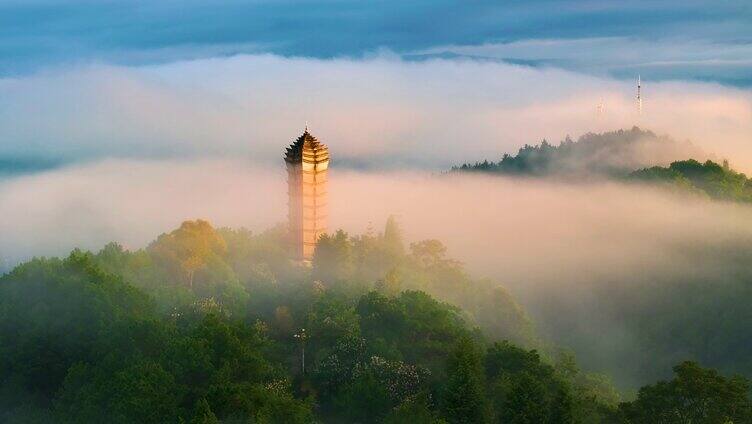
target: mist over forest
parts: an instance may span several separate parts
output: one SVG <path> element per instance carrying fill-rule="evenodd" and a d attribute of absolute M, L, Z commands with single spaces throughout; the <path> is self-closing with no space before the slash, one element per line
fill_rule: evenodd
<path fill-rule="evenodd" d="M 578 217 L 555 206 L 556 219 L 572 226 L 563 238 L 542 216 L 534 229 L 526 228 L 528 234 L 539 231 L 551 237 L 548 244 L 562 243 L 554 250 L 539 241 L 532 244 L 540 250 L 515 253 L 514 261 L 525 257 L 528 268 L 544 267 L 547 271 L 515 271 L 521 267 L 513 263 L 486 269 L 517 292 L 549 337 L 575 349 L 590 364 L 606 370 L 624 385 L 634 385 L 668 367 L 659 363 L 687 355 L 725 370 L 749 375 L 747 353 L 737 356 L 747 316 L 742 304 L 748 297 L 750 234 L 745 228 L 749 218 L 748 204 L 752 199 L 752 180 L 730 168 L 727 160 L 720 164 L 707 159 L 690 143 L 683 143 L 636 128 L 582 136 L 575 142 L 568 138 L 557 145 L 546 143 L 522 147 L 516 156 L 505 155 L 498 163 L 485 161 L 453 168 L 453 172 L 553 180 L 567 186 L 575 184 L 580 195 L 593 196 L 597 205 L 580 200 L 576 207 L 602 210 L 586 224 L 578 226 Z M 618 202 L 608 190 L 592 190 L 604 181 L 613 182 Z M 609 229 L 608 233 L 592 228 L 593 224 Z M 659 207 L 655 202 L 667 202 Z M 571 253 L 573 247 L 581 252 Z"/>
<path fill-rule="evenodd" d="M 455 421 L 468 416 L 505 421 L 534 416 L 537 422 L 642 422 L 657 391 L 694 384 L 718 386 L 708 423 L 734 409 L 738 423 L 749 419 L 748 383 L 734 375 L 752 377 L 751 346 L 744 342 L 749 317 L 752 239 L 749 179 L 690 143 L 635 128 L 524 147 L 515 155 L 453 168 L 450 172 L 330 170 L 330 219 L 339 229 L 320 239 L 311 269 L 289 262 L 284 217 L 286 197 L 283 171 L 236 160 L 109 160 L 11 176 L 0 184 L 0 212 L 12 218 L 1 223 L 0 255 L 6 273 L 0 280 L 3 340 L 0 367 L 3 378 L 0 409 L 9 422 L 95 422 L 108 416 L 122 422 L 152 422 L 250 419 L 259 422 L 398 422 L 418 416 L 428 422 Z M 307 372 L 302 370 L 300 329 L 306 328 Z"/>
<path fill-rule="evenodd" d="M 581 0 L 472 1 L 241 0 L 183 1 L 0 0 L 0 424 L 320 424 L 752 424 L 752 177 L 752 1 L 640 0 L 626 2 Z"/>

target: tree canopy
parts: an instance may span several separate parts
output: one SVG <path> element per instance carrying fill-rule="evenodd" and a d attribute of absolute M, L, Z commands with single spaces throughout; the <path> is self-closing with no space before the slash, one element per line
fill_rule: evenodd
<path fill-rule="evenodd" d="M 634 171 L 629 176 L 629 180 L 669 185 L 703 194 L 713 199 L 746 202 L 752 202 L 752 181 L 743 174 L 730 169 L 727 163 L 721 165 L 709 160 L 701 163 L 693 159 L 681 161 L 675 161 L 667 167 L 657 166 Z"/>
<path fill-rule="evenodd" d="M 500 160 L 495 162 L 486 160 L 472 164 L 465 164 L 453 167 L 452 172 L 475 172 L 519 176 L 548 177 L 552 176 L 567 177 L 613 177 L 622 178 L 634 170 L 658 164 L 663 164 L 690 156 L 703 156 L 703 152 L 688 142 L 681 142 L 666 136 L 660 136 L 648 130 L 634 127 L 628 130 L 619 130 L 597 134 L 591 133 L 584 134 L 575 141 L 568 136 L 556 146 L 545 140 L 536 145 L 527 144 L 518 150 L 517 155 L 504 154 Z"/>
<path fill-rule="evenodd" d="M 681 364 L 676 381 L 644 387 L 635 401 L 621 404 L 607 377 L 581 372 L 573 356 L 542 342 L 522 307 L 497 283 L 471 278 L 460 263 L 447 256 L 445 247 L 437 240 L 418 241 L 406 248 L 398 224 L 391 218 L 382 233 L 351 236 L 341 231 L 323 238 L 310 269 L 287 260 L 284 231 L 277 227 L 258 235 L 246 230 L 215 229 L 205 221 L 186 222 L 177 230 L 160 236 L 145 249 L 129 251 L 112 242 L 96 253 L 74 250 L 66 259 L 40 258 L 24 263 L 0 278 L 0 421 L 12 423 L 49 422 L 180 423 L 254 422 L 429 423 L 551 423 L 642 422 L 644 411 L 670 411 L 682 402 L 709 406 L 696 413 L 708 420 L 720 417 L 742 422 L 748 415 L 747 381 L 739 377 L 728 378 L 695 365 Z"/>

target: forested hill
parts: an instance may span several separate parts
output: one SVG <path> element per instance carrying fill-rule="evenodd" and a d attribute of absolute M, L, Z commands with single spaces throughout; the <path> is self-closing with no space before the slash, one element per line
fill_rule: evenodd
<path fill-rule="evenodd" d="M 185 222 L 178 229 L 161 235 L 146 248 L 129 252 L 113 242 L 97 253 L 74 251 L 67 258 L 35 259 L 0 277 L 0 423 L 204 423 L 235 422 L 272 423 L 485 422 L 491 419 L 518 420 L 531 414 L 547 422 L 589 421 L 617 413 L 618 396 L 604 377 L 579 372 L 571 355 L 547 349 L 545 356 L 532 349 L 541 346 L 524 311 L 500 285 L 471 279 L 460 263 L 446 256 L 444 245 L 433 239 L 404 246 L 399 226 L 391 219 L 382 233 L 351 236 L 341 231 L 321 237 L 310 269 L 288 260 L 286 231 L 279 227 L 257 235 L 245 230 L 216 229 L 203 220 Z M 534 405 L 523 402 L 532 389 L 537 397 Z"/>
<path fill-rule="evenodd" d="M 674 161 L 690 158 L 704 159 L 707 155 L 689 142 L 681 142 L 666 136 L 660 136 L 650 131 L 634 127 L 630 130 L 621 130 L 599 134 L 587 133 L 574 142 L 568 135 L 559 145 L 553 145 L 545 140 L 539 145 L 524 145 L 515 156 L 506 154 L 497 162 L 484 161 L 453 167 L 452 171 L 479 172 L 526 176 L 624 176 L 635 170 L 648 167 L 666 165 Z"/>
<path fill-rule="evenodd" d="M 66 258 L 35 259 L 0 277 L 0 423 L 317 423 L 622 423 L 652 422 L 655 416 L 670 416 L 687 404 L 697 405 L 685 417 L 694 423 L 751 422 L 752 412 L 747 379 L 725 376 L 690 361 L 676 365 L 674 378 L 643 388 L 634 401 L 622 402 L 605 377 L 580 371 L 572 355 L 540 344 L 525 313 L 501 286 L 469 277 L 460 263 L 446 256 L 444 245 L 432 239 L 403 246 L 400 228 L 391 219 L 382 233 L 351 236 L 341 231 L 321 238 L 310 269 L 287 260 L 285 231 L 279 227 L 257 235 L 245 230 L 216 229 L 202 220 L 185 222 L 174 231 L 161 235 L 146 248 L 129 252 L 113 242 L 97 253 L 74 251 Z"/>
<path fill-rule="evenodd" d="M 598 134 L 586 134 L 574 142 L 568 137 L 557 146 L 552 145 L 545 141 L 536 146 L 524 145 L 515 157 L 505 154 L 499 162 L 485 161 L 453 167 L 452 172 L 474 172 L 518 176 L 553 177 L 603 177 L 625 181 L 662 185 L 707 196 L 713 199 L 743 202 L 752 202 L 752 180 L 731 168 L 725 160 L 722 165 L 710 160 L 697 161 L 707 155 L 688 142 L 679 142 L 667 136 L 658 136 L 652 132 L 635 127 L 630 130 L 622 130 Z"/>

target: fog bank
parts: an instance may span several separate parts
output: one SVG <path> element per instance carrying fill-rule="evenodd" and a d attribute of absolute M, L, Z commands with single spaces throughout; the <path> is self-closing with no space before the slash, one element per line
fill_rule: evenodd
<path fill-rule="evenodd" d="M 330 146 L 341 166 L 383 169 L 442 169 L 458 163 L 485 159 L 498 160 L 504 152 L 514 153 L 521 145 L 538 143 L 545 138 L 555 143 L 568 134 L 575 138 L 581 134 L 639 126 L 683 140 L 688 139 L 704 150 L 729 159 L 734 167 L 752 171 L 752 97 L 748 91 L 701 83 L 669 82 L 654 83 L 643 74 L 644 114 L 637 115 L 634 83 L 546 68 L 535 68 L 481 60 L 445 60 L 405 61 L 387 51 L 365 59 L 330 59 L 287 58 L 273 55 L 247 55 L 132 67 L 95 64 L 49 69 L 34 75 L 0 80 L 0 158 L 61 160 L 67 163 L 106 158 L 175 158 L 240 157 L 265 165 L 277 162 L 282 147 L 298 135 L 305 123 Z"/>

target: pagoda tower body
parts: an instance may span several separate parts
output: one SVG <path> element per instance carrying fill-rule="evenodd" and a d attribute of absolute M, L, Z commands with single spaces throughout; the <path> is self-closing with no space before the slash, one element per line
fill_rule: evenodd
<path fill-rule="evenodd" d="M 305 262 L 309 262 L 312 258 L 319 237 L 327 231 L 327 171 L 329 163 L 329 157 L 328 148 L 309 133 L 307 127 L 303 134 L 294 141 L 286 150 L 285 159 L 288 176 L 288 202 L 289 210 L 288 214 L 291 245 L 293 259 Z"/>

